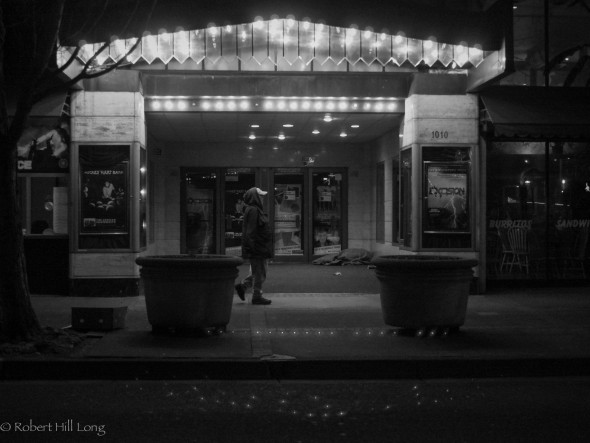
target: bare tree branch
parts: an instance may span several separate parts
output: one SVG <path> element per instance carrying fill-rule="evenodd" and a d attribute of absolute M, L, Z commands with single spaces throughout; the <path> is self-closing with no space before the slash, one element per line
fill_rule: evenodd
<path fill-rule="evenodd" d="M 110 42 L 106 42 L 101 45 L 84 64 L 80 72 L 76 76 L 57 86 L 42 88 L 34 94 L 33 103 L 35 103 L 44 97 L 58 91 L 70 88 L 81 80 L 95 78 L 106 74 L 116 69 L 122 65 L 129 55 L 133 53 L 141 43 L 141 37 L 137 37 L 135 43 L 127 50 L 125 54 L 116 61 L 105 67 L 100 67 L 94 72 L 90 72 L 93 68 L 98 56 L 110 47 Z M 140 7 L 141 0 L 137 0 L 132 13 L 121 31 L 123 34 L 127 32 L 132 21 L 132 17 L 136 14 Z M 146 28 L 157 4 L 157 0 L 151 0 L 151 4 L 148 11 L 145 21 Z M 68 61 L 68 65 L 73 63 L 74 59 L 82 49 L 78 46 Z M 52 74 L 52 78 L 64 72 L 64 68 L 62 65 L 62 69 L 57 70 Z"/>

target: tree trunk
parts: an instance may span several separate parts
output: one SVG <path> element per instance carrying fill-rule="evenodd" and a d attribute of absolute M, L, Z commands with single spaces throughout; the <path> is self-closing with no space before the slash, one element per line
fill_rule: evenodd
<path fill-rule="evenodd" d="M 0 138 L 0 209 L 0 237 L 3 243 L 0 249 L 0 341 L 9 340 L 28 340 L 40 333 L 41 329 L 36 315 L 32 307 L 29 292 L 24 253 L 22 228 L 17 191 L 16 168 L 16 143 L 3 134 Z"/>

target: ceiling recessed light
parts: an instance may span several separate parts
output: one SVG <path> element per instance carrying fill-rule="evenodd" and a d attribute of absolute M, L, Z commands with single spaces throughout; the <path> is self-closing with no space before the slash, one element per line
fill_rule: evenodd
<path fill-rule="evenodd" d="M 281 125 L 286 128 L 293 128 L 294 126 L 293 124 L 288 123 Z"/>
<path fill-rule="evenodd" d="M 340 135 L 340 137 L 347 137 L 347 134 L 345 132 L 341 132 Z"/>
<path fill-rule="evenodd" d="M 285 135 L 283 134 L 279 134 L 278 138 L 279 140 L 283 140 L 285 139 Z"/>
<path fill-rule="evenodd" d="M 279 149 L 278 146 L 274 146 L 273 149 L 274 150 L 278 150 Z"/>
<path fill-rule="evenodd" d="M 257 137 L 253 134 L 250 134 L 249 137 L 250 140 L 255 140 L 256 138 Z"/>
<path fill-rule="evenodd" d="M 357 124 L 354 124 L 349 127 L 353 128 L 357 128 L 361 127 Z"/>
<path fill-rule="evenodd" d="M 250 127 L 253 128 L 258 128 L 261 126 L 258 124 L 251 124 Z"/>
<path fill-rule="evenodd" d="M 320 133 L 320 131 L 316 129 L 315 128 L 312 132 L 312 134 L 316 135 Z"/>
<path fill-rule="evenodd" d="M 331 115 L 329 114 L 327 114 L 325 115 L 323 120 L 326 122 L 331 122 L 333 119 Z"/>

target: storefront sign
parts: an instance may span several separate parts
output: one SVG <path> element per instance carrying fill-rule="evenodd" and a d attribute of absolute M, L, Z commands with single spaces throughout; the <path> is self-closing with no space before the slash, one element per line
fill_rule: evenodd
<path fill-rule="evenodd" d="M 433 163 L 425 162 L 425 171 L 426 211 L 424 220 L 425 224 L 425 231 L 445 232 L 469 232 L 468 187 L 469 167 L 468 163 Z"/>
<path fill-rule="evenodd" d="M 127 233 L 129 229 L 127 217 L 128 194 L 127 190 L 128 176 L 128 163 L 121 163 L 107 168 L 101 167 L 81 166 L 81 177 L 82 181 L 81 194 L 81 216 L 80 233 L 100 234 L 107 233 Z"/>
<path fill-rule="evenodd" d="M 556 222 L 556 229 L 581 228 L 586 228 L 590 227 L 590 219 L 561 219 Z"/>
<path fill-rule="evenodd" d="M 532 225 L 532 220 L 514 220 L 502 219 L 500 220 L 489 220 L 489 228 L 508 229 L 514 227 L 518 227 L 527 229 L 531 229 Z"/>

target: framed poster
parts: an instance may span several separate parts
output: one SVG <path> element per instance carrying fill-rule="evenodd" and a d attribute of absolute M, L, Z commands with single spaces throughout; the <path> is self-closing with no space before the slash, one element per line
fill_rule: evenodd
<path fill-rule="evenodd" d="M 130 184 L 129 175 L 130 154 L 128 145 L 119 146 L 83 145 L 80 149 L 80 191 L 79 232 L 81 237 L 95 238 L 116 235 L 125 235 L 128 239 L 130 230 L 129 217 L 129 188 Z M 114 248 L 115 245 L 101 244 L 105 242 L 96 241 L 84 246 L 91 248 Z M 127 241 L 115 247 L 129 247 Z"/>
<path fill-rule="evenodd" d="M 469 162 L 424 162 L 425 195 L 424 231 L 430 232 L 465 233 L 470 232 L 469 193 Z"/>
<path fill-rule="evenodd" d="M 128 200 L 128 163 L 122 163 L 105 167 L 81 166 L 82 183 L 81 194 L 81 209 L 80 232 L 85 233 L 99 234 L 128 233 L 129 229 L 127 214 Z"/>

